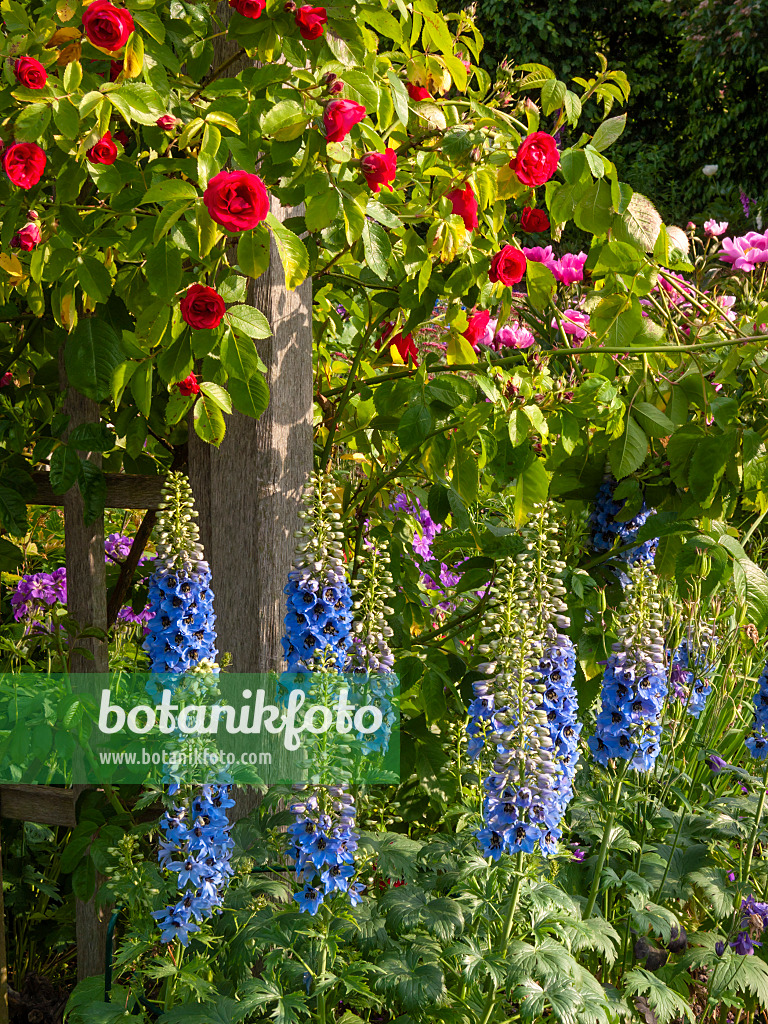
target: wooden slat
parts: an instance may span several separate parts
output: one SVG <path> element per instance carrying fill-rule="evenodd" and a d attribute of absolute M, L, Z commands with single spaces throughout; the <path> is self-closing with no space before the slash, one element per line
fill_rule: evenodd
<path fill-rule="evenodd" d="M 60 825 L 73 827 L 77 824 L 76 815 L 76 801 L 82 786 L 76 789 L 39 785 L 18 785 L 6 784 L 0 786 L 0 817 L 8 818 L 48 825 Z"/>
<path fill-rule="evenodd" d="M 164 476 L 152 476 L 106 473 L 107 488 L 106 507 L 111 508 L 138 509 L 159 509 L 161 498 L 161 490 L 165 482 Z M 64 503 L 64 495 L 54 493 L 49 482 L 49 473 L 44 471 L 32 473 L 36 488 L 36 494 L 26 502 L 31 505 L 48 505 L 61 507 Z"/>

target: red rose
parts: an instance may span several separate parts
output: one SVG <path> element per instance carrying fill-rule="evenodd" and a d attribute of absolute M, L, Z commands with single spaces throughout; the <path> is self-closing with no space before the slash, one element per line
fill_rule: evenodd
<path fill-rule="evenodd" d="M 115 7 L 107 0 L 95 0 L 84 11 L 82 21 L 86 37 L 93 45 L 109 51 L 115 51 L 123 47 L 134 30 L 134 21 L 129 11 Z"/>
<path fill-rule="evenodd" d="M 264 11 L 266 6 L 266 0 L 229 0 L 229 6 L 246 18 L 258 19 Z"/>
<path fill-rule="evenodd" d="M 38 224 L 33 221 L 28 223 L 18 232 L 12 237 L 11 246 L 20 248 L 28 252 L 33 250 L 41 241 L 41 231 Z"/>
<path fill-rule="evenodd" d="M 446 198 L 452 203 L 452 213 L 457 214 L 462 217 L 466 230 L 471 231 L 478 227 L 477 208 L 477 200 L 470 184 L 468 182 L 464 189 L 456 189 L 447 193 Z"/>
<path fill-rule="evenodd" d="M 11 371 L 7 371 L 0 379 L 0 387 L 4 387 L 12 385 L 14 381 L 13 375 Z"/>
<path fill-rule="evenodd" d="M 559 154 L 555 140 L 551 135 L 543 132 L 534 132 L 523 140 L 519 147 L 516 155 L 509 165 L 514 171 L 522 184 L 533 187 L 543 184 L 551 178 L 557 169 L 559 158 Z"/>
<path fill-rule="evenodd" d="M 178 382 L 174 385 L 178 388 L 181 395 L 186 397 L 200 393 L 200 388 L 197 382 L 197 377 L 193 374 L 191 374 L 182 381 Z"/>
<path fill-rule="evenodd" d="M 164 131 L 170 131 L 174 130 L 176 126 L 183 123 L 173 115 L 167 114 L 158 118 L 156 122 L 157 126 L 161 127 Z"/>
<path fill-rule="evenodd" d="M 323 119 L 326 132 L 326 142 L 339 142 L 345 138 L 353 126 L 363 120 L 366 115 L 366 107 L 348 99 L 332 100 L 325 108 Z"/>
<path fill-rule="evenodd" d="M 544 210 L 525 207 L 521 216 L 521 226 L 525 232 L 538 232 L 547 230 L 550 226 L 550 221 L 547 214 Z"/>
<path fill-rule="evenodd" d="M 16 143 L 9 146 L 5 151 L 3 158 L 3 167 L 8 177 L 13 184 L 24 189 L 29 189 L 39 182 L 43 174 L 46 164 L 46 154 L 36 143 Z"/>
<path fill-rule="evenodd" d="M 323 26 L 327 21 L 327 14 L 325 8 L 321 7 L 313 7 L 308 4 L 299 8 L 296 12 L 295 17 L 295 21 L 302 37 L 307 40 L 313 40 L 318 38 L 323 35 L 324 30 Z"/>
<path fill-rule="evenodd" d="M 192 284 L 180 304 L 180 311 L 185 322 L 194 329 L 198 330 L 211 329 L 218 327 L 225 313 L 226 309 L 224 301 L 218 293 L 212 288 L 197 284 Z"/>
<path fill-rule="evenodd" d="M 518 249 L 510 245 L 506 245 L 493 257 L 489 274 L 490 281 L 495 283 L 499 281 L 506 286 L 510 286 L 521 281 L 526 271 L 527 262 L 524 254 Z"/>
<path fill-rule="evenodd" d="M 490 311 L 484 310 L 468 318 L 468 325 L 466 330 L 462 332 L 464 337 L 469 341 L 473 348 L 477 347 L 478 342 L 482 339 L 485 334 L 490 318 Z"/>
<path fill-rule="evenodd" d="M 203 196 L 203 200 L 213 221 L 232 232 L 239 232 L 252 229 L 265 220 L 270 208 L 269 196 L 263 183 L 259 177 L 246 171 L 222 171 L 210 180 Z"/>
<path fill-rule="evenodd" d="M 87 157 L 91 163 L 96 164 L 110 165 L 114 163 L 117 157 L 117 147 L 112 139 L 111 132 L 107 131 L 97 143 L 87 151 Z"/>
<path fill-rule="evenodd" d="M 14 66 L 14 73 L 20 85 L 30 89 L 41 89 L 45 87 L 47 80 L 47 72 L 41 63 L 34 58 L 25 55 L 17 59 Z"/>
<path fill-rule="evenodd" d="M 399 332 L 389 340 L 389 345 L 395 347 L 405 365 L 410 357 L 412 359 L 414 366 L 418 366 L 418 351 L 411 333 L 403 336 L 402 332 Z"/>
<path fill-rule="evenodd" d="M 406 85 L 407 90 L 411 99 L 415 101 L 420 101 L 432 99 L 431 95 L 426 87 L 415 84 L 408 81 Z"/>
<path fill-rule="evenodd" d="M 114 139 L 119 142 L 125 147 L 131 142 L 131 137 L 125 130 L 121 129 L 114 134 Z"/>
<path fill-rule="evenodd" d="M 396 173 L 396 152 L 390 148 L 386 148 L 385 153 L 376 152 L 366 153 L 361 160 L 361 169 L 369 187 L 374 193 L 378 193 L 382 184 L 388 187 L 392 191 L 390 182 L 394 181 Z"/>

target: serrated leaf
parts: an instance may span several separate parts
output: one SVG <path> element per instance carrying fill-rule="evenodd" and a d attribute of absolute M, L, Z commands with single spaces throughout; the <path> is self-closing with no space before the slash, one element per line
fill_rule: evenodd
<path fill-rule="evenodd" d="M 181 285 L 182 275 L 182 256 L 180 251 L 167 237 L 163 237 L 149 250 L 146 261 L 145 270 L 149 291 L 157 297 L 167 302 L 172 303 Z"/>
<path fill-rule="evenodd" d="M 295 290 L 305 279 L 309 271 L 309 258 L 306 248 L 297 235 L 288 228 L 270 212 L 267 216 L 266 221 L 272 231 L 284 269 L 286 286 L 290 290 Z"/>
<path fill-rule="evenodd" d="M 64 354 L 68 383 L 93 401 L 102 401 L 109 397 L 113 373 L 123 360 L 122 348 L 119 337 L 110 325 L 96 317 L 81 318 L 66 340 Z"/>
<path fill-rule="evenodd" d="M 222 442 L 227 428 L 221 411 L 217 404 L 209 397 L 201 393 L 194 405 L 193 418 L 195 431 L 201 439 L 218 448 Z"/>
<path fill-rule="evenodd" d="M 252 339 L 262 339 L 271 337 L 272 333 L 268 320 L 261 311 L 251 306 L 239 304 L 229 307 L 225 315 L 225 319 L 233 329 L 240 331 Z"/>
<path fill-rule="evenodd" d="M 622 115 L 610 118 L 600 124 L 593 137 L 591 143 L 594 148 L 600 152 L 602 152 L 615 142 L 622 134 L 626 126 L 627 114 Z"/>
<path fill-rule="evenodd" d="M 237 252 L 237 262 L 243 273 L 254 279 L 260 277 L 270 266 L 270 238 L 268 229 L 263 225 L 259 225 L 255 229 L 242 233 L 238 239 Z"/>
<path fill-rule="evenodd" d="M 648 439 L 645 433 L 632 416 L 628 416 L 622 436 L 611 444 L 609 448 L 609 459 L 612 473 L 616 479 L 620 480 L 634 472 L 643 464 L 648 450 Z"/>
<path fill-rule="evenodd" d="M 226 390 L 217 384 L 210 382 L 201 382 L 199 385 L 201 393 L 205 395 L 220 409 L 227 414 L 231 414 L 232 410 L 232 402 L 230 397 Z"/>
<path fill-rule="evenodd" d="M 258 373 L 244 380 L 232 377 L 228 380 L 228 388 L 234 409 L 241 413 L 258 419 L 268 406 L 270 396 L 268 386 L 263 376 Z"/>

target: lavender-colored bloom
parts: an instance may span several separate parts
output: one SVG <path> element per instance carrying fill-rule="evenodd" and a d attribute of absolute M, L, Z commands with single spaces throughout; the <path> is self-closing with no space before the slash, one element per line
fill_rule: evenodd
<path fill-rule="evenodd" d="M 634 541 L 640 529 L 655 512 L 644 504 L 636 515 L 627 521 L 619 521 L 615 518 L 624 507 L 626 501 L 613 499 L 616 481 L 609 478 L 603 482 L 597 493 L 589 521 L 592 538 L 592 549 L 598 553 L 610 551 L 614 546 L 624 546 Z M 650 539 L 621 554 L 621 558 L 631 564 L 653 561 L 658 543 L 658 539 Z"/>
<path fill-rule="evenodd" d="M 730 765 L 723 759 L 715 754 L 710 754 L 705 760 L 707 765 L 714 774 L 718 774 Z"/>
<path fill-rule="evenodd" d="M 715 944 L 715 953 L 718 957 L 722 957 L 725 951 L 725 943 L 722 941 L 717 941 Z"/>
<path fill-rule="evenodd" d="M 702 638 L 698 645 L 698 653 L 695 657 L 692 650 L 694 643 L 693 638 L 684 637 L 673 656 L 670 674 L 670 680 L 675 697 L 685 703 L 688 713 L 693 717 L 698 718 L 705 706 L 706 701 L 712 690 L 709 680 L 714 666 L 708 657 L 713 651 L 712 639 Z"/>

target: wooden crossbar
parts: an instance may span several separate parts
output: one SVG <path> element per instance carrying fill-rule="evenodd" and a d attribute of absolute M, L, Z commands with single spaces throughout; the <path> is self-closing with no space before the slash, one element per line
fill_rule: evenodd
<path fill-rule="evenodd" d="M 157 510 L 160 506 L 162 488 L 165 482 L 165 476 L 151 476 L 115 473 L 105 473 L 107 488 L 105 506 L 108 508 L 150 510 Z M 27 500 L 28 505 L 38 505 L 63 506 L 65 495 L 54 493 L 50 483 L 50 473 L 43 471 L 32 474 L 36 489 L 35 496 Z"/>

